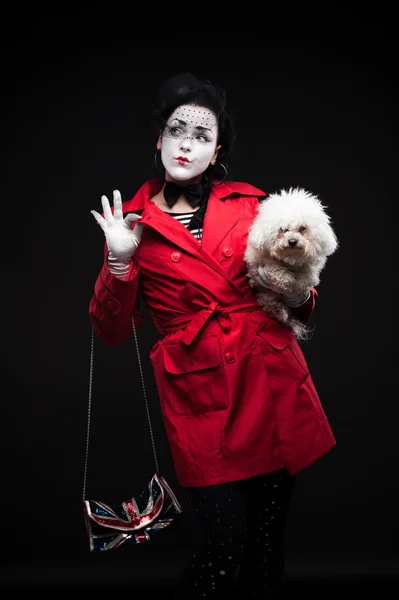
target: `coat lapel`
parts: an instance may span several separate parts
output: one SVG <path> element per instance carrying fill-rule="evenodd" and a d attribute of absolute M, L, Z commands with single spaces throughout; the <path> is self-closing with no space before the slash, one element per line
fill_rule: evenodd
<path fill-rule="evenodd" d="M 209 198 L 207 209 L 204 220 L 204 228 L 201 243 L 182 224 L 165 213 L 149 199 L 154 196 L 162 189 L 163 181 L 159 179 L 153 179 L 144 184 L 133 199 L 123 204 L 123 213 L 136 212 L 142 215 L 142 224 L 150 226 L 183 250 L 191 254 L 205 263 L 221 275 L 234 286 L 226 271 L 221 266 L 214 256 L 217 250 L 233 227 L 237 224 L 240 214 L 238 210 L 223 210 L 223 202 L 229 197 L 246 195 L 264 197 L 264 192 L 246 183 L 229 182 L 214 187 Z"/>
<path fill-rule="evenodd" d="M 238 215 L 233 219 L 229 219 L 229 227 L 226 222 L 224 227 L 219 229 L 219 233 L 217 236 L 210 234 L 209 239 L 211 246 L 207 246 L 206 238 L 199 242 L 185 226 L 165 213 L 154 204 L 150 202 L 143 211 L 142 216 L 142 224 L 150 226 L 176 245 L 184 251 L 189 253 L 209 266 L 221 275 L 233 285 L 234 285 L 227 273 L 218 262 L 213 255 L 226 233 L 221 234 L 222 229 L 227 232 L 231 229 L 238 220 Z M 212 203 L 210 197 L 204 221 L 204 231 L 205 231 L 207 215 Z M 212 210 L 210 213 L 212 220 Z M 219 200 L 213 199 L 217 202 Z"/>
<path fill-rule="evenodd" d="M 238 210 L 223 210 L 223 206 L 224 200 L 220 199 L 216 193 L 212 191 L 209 199 L 207 208 L 204 219 L 204 228 L 202 238 L 202 244 L 207 252 L 213 256 L 227 235 L 239 220 L 239 214 Z"/>

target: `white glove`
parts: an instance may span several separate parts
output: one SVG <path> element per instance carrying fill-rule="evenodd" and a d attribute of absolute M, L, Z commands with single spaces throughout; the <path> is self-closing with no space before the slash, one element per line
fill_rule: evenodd
<path fill-rule="evenodd" d="M 278 289 L 272 285 L 265 269 L 265 267 L 259 266 L 258 269 L 258 274 L 254 276 L 255 280 L 260 284 L 260 286 L 275 292 L 281 294 L 283 302 L 290 308 L 296 308 L 304 304 L 309 298 L 311 294 L 311 291 L 301 292 L 283 293 Z"/>
<path fill-rule="evenodd" d="M 103 208 L 104 218 L 97 212 L 93 210 L 91 212 L 102 229 L 105 235 L 106 241 L 109 251 L 108 260 L 107 260 L 110 271 L 116 276 L 123 279 L 129 271 L 131 259 L 141 240 L 142 231 L 143 225 L 138 222 L 132 231 L 131 227 L 133 222 L 142 218 L 141 216 L 133 213 L 129 214 L 123 219 L 122 203 L 120 191 L 116 190 L 113 193 L 114 213 L 112 214 L 109 202 L 106 196 L 102 196 L 101 200 Z"/>

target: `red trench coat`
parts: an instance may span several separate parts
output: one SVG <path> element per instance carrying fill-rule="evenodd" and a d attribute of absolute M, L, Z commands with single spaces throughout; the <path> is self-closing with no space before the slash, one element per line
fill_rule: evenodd
<path fill-rule="evenodd" d="M 126 280 L 122 282 L 110 273 L 105 262 L 95 284 L 89 311 L 96 333 L 109 345 L 116 346 L 124 343 L 132 334 L 131 313 L 138 327 L 143 320 L 138 311 L 138 291 L 140 287 L 150 315 L 161 336 L 150 352 L 166 430 L 179 483 L 183 486 L 203 486 L 247 478 L 286 467 L 291 474 L 297 473 L 333 448 L 336 443 L 301 350 L 292 333 L 266 314 L 258 305 L 254 290 L 249 286 L 243 257 L 249 228 L 255 217 L 264 192 L 246 183 L 228 182 L 214 188 L 209 199 L 201 243 L 179 222 L 165 213 L 150 200 L 162 187 L 162 180 L 154 179 L 145 183 L 131 201 L 123 202 L 123 211 L 142 213 L 143 233 Z M 318 294 L 314 289 L 308 302 L 296 311 L 305 322 L 311 315 Z"/>

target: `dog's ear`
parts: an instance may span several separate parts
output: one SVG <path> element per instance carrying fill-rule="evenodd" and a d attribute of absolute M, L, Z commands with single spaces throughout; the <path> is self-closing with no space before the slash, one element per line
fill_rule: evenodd
<path fill-rule="evenodd" d="M 253 249 L 260 250 L 264 250 L 265 246 L 265 237 L 264 232 L 260 226 L 257 220 L 249 227 L 248 238 L 248 242 Z"/>
<path fill-rule="evenodd" d="M 338 241 L 336 235 L 334 231 L 330 225 L 328 225 L 326 229 L 324 239 L 323 237 L 324 251 L 327 257 L 331 255 L 337 250 L 338 246 Z"/>

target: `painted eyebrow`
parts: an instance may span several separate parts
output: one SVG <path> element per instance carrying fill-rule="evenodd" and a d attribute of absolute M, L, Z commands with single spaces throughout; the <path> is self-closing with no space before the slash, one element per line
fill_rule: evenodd
<path fill-rule="evenodd" d="M 210 128 L 206 128 L 202 126 L 196 126 L 195 129 L 201 131 L 208 131 L 212 133 L 212 131 Z M 175 117 L 172 121 L 176 120 L 177 121 L 182 125 L 185 126 L 187 126 L 187 122 L 186 122 L 183 120 L 176 118 Z"/>
<path fill-rule="evenodd" d="M 202 126 L 198 126 L 194 128 L 201 131 L 208 131 L 212 133 L 212 130 L 210 128 L 206 128 Z"/>
<path fill-rule="evenodd" d="M 176 117 L 172 119 L 171 122 L 176 121 L 178 121 L 178 123 L 184 126 L 188 125 L 187 124 L 184 120 L 179 119 Z"/>

